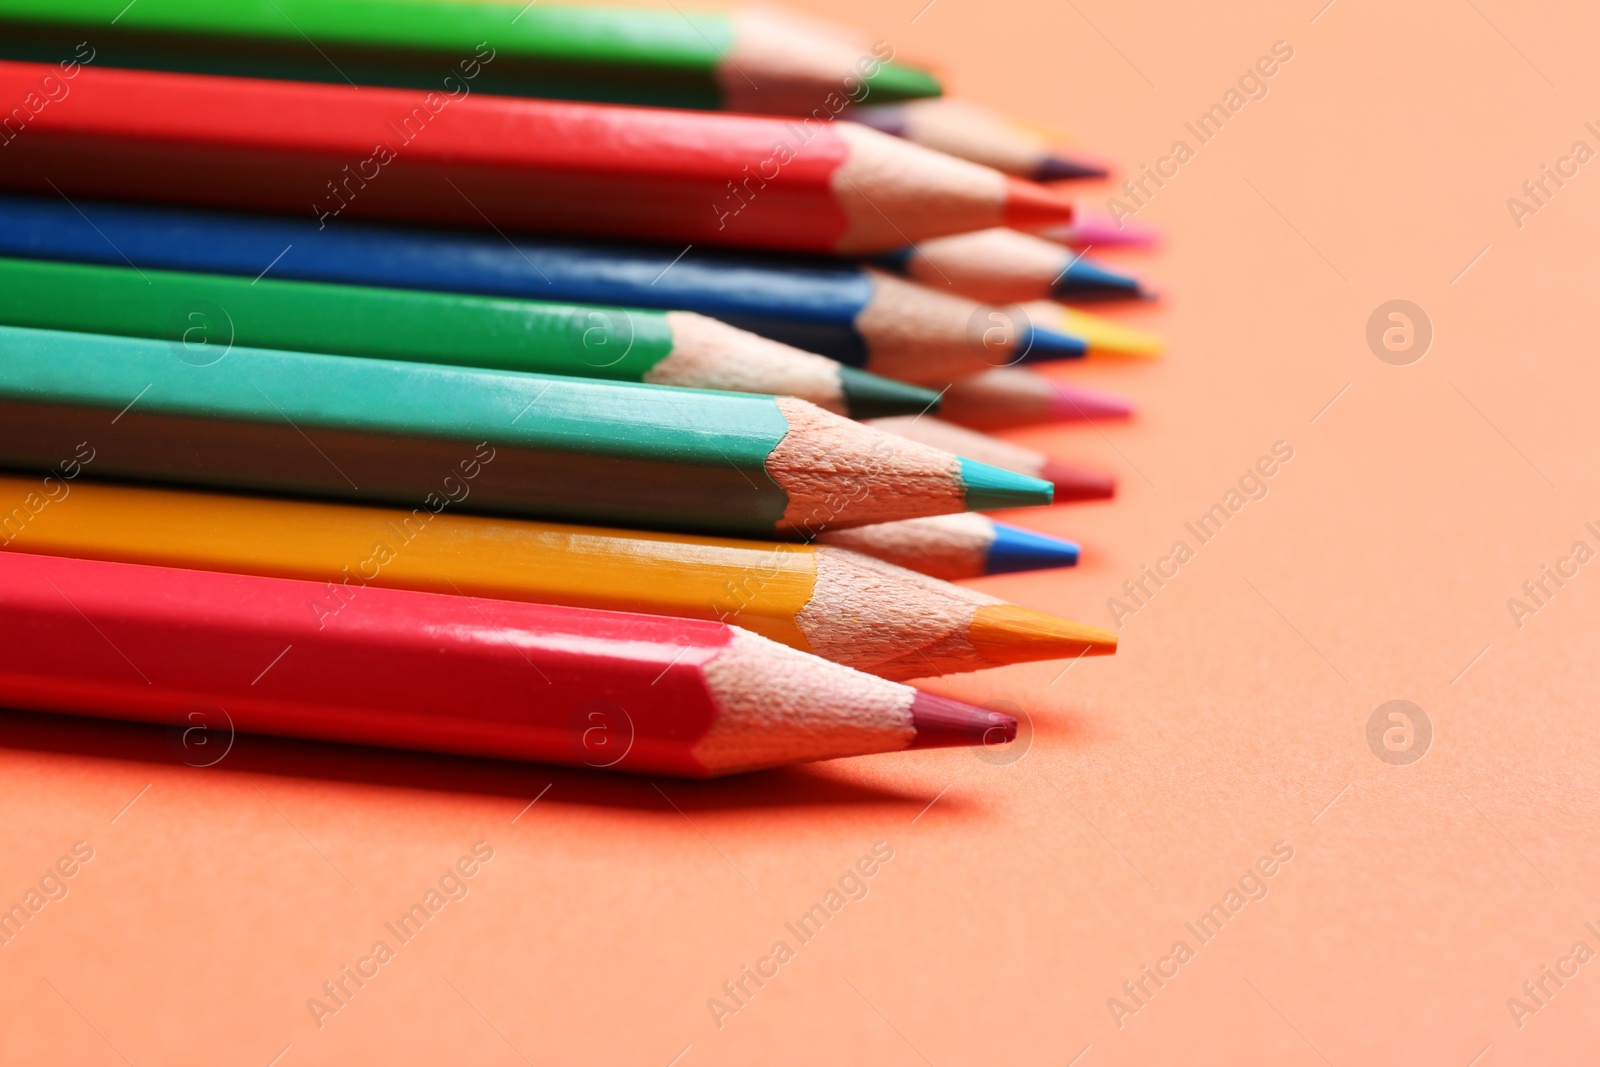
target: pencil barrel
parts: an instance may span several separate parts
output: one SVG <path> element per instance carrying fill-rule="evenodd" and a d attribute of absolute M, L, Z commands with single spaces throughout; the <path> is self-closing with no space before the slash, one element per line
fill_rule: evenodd
<path fill-rule="evenodd" d="M 782 176 L 749 202 L 732 194 L 729 176 L 772 160 L 775 142 L 797 138 L 780 120 L 744 115 L 715 115 L 394 89 L 326 85 L 84 67 L 72 83 L 70 108 L 45 109 L 31 119 L 28 135 L 9 142 L 0 186 L 17 191 L 232 207 L 301 215 L 326 226 L 365 216 L 499 231 L 523 229 L 830 253 L 846 239 L 853 220 L 834 192 L 831 180 L 853 151 L 834 129 L 824 128 L 799 150 L 783 148 Z M 58 73 L 54 66 L 0 61 L 0 97 L 21 99 Z M 894 235 L 876 237 L 888 248 Z"/>
<path fill-rule="evenodd" d="M 638 382 L 673 351 L 673 336 L 664 313 L 656 311 L 281 280 L 0 258 L 0 321 L 7 325 L 152 338 L 177 343 L 188 362 L 213 362 L 233 345 L 372 357 L 611 380 Z"/>
<path fill-rule="evenodd" d="M 315 612 L 328 594 L 319 583 L 11 554 L 0 555 L 0 704 L 19 709 L 108 717 L 176 727 L 222 730 L 699 778 L 706 772 L 689 751 L 715 719 L 716 707 L 701 672 L 729 641 L 729 628 L 713 624 L 373 588 L 359 591 L 345 612 Z"/>
<path fill-rule="evenodd" d="M 512 2 L 457 3 L 446 0 L 277 0 L 272 3 L 214 3 L 209 0 L 144 0 L 119 12 L 126 0 L 5 0 L 0 3 L 0 54 L 9 59 L 52 63 L 77 54 L 101 66 L 445 91 L 462 89 L 501 95 L 702 109 L 776 110 L 766 99 L 785 87 L 779 70 L 765 70 L 760 60 L 740 51 L 738 19 L 722 13 Z M 939 86 L 925 71 L 880 62 L 863 48 L 841 44 L 829 53 L 837 73 L 825 68 L 802 73 L 782 96 L 802 114 L 819 105 L 851 75 L 860 97 L 888 101 L 938 94 Z M 743 83 L 727 84 L 729 55 L 767 92 L 739 92 Z M 789 48 L 805 46 L 789 28 Z"/>
<path fill-rule="evenodd" d="M 789 429 L 772 398 L 237 347 L 203 366 L 186 362 L 181 344 L 0 326 L 0 464 L 47 471 L 85 445 L 95 451 L 95 474 L 402 504 L 435 512 L 448 509 L 771 536 L 788 497 L 767 474 L 764 462 Z"/>

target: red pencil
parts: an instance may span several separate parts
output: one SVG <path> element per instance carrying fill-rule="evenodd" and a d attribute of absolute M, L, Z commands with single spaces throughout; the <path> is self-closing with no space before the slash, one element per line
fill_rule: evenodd
<path fill-rule="evenodd" d="M 214 731 L 220 749 L 238 731 L 700 778 L 812 760 L 906 749 L 999 743 L 1013 738 L 1016 720 L 843 667 L 723 624 L 362 586 L 337 616 L 321 617 L 308 606 L 326 594 L 322 583 L 8 553 L 0 555 L 0 707 L 116 718 Z"/>
<path fill-rule="evenodd" d="M 456 94 L 83 67 L 67 82 L 55 66 L 0 62 L 0 100 L 38 100 L 41 104 L 0 126 L 5 157 L 0 186 L 10 189 L 309 213 L 328 226 L 343 218 L 366 217 L 821 252 L 883 252 L 924 238 L 996 226 L 1035 229 L 1069 221 L 1071 204 L 1042 187 L 852 124 L 472 95 L 462 82 Z M 45 81 L 65 90 L 53 102 L 39 93 Z"/>

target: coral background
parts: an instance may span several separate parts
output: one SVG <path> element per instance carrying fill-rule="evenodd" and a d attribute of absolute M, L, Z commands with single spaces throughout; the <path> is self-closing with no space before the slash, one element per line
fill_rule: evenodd
<path fill-rule="evenodd" d="M 214 768 L 175 761 L 161 730 L 0 714 L 0 903 L 9 904 L 80 839 L 95 856 L 0 955 L 0 1062 L 38 1064 L 630 1063 L 727 1064 L 1550 1064 L 1590 1058 L 1600 1030 L 1600 963 L 1589 963 L 1519 1028 L 1505 1003 L 1600 924 L 1600 724 L 1596 721 L 1600 566 L 1587 565 L 1519 628 L 1506 603 L 1600 521 L 1593 415 L 1600 393 L 1592 320 L 1600 175 L 1585 167 L 1519 228 L 1505 203 L 1599 119 L 1593 7 L 1484 0 L 1203 5 L 1092 0 L 813 0 L 810 11 L 861 26 L 908 57 L 936 59 L 959 95 L 1074 134 L 1084 149 L 1138 170 L 1184 137 L 1197 151 L 1139 215 L 1171 238 L 1156 254 L 1105 256 L 1149 274 L 1168 299 L 1126 317 L 1165 332 L 1171 354 L 1156 364 L 1103 361 L 1062 372 L 1141 398 L 1135 422 L 1017 432 L 1014 438 L 1121 474 L 1121 499 L 1015 518 L 1085 542 L 1077 570 L 983 582 L 995 594 L 1104 625 L 1112 598 L 1280 440 L 1295 457 L 1123 627 L 1118 657 L 1022 667 L 929 684 L 941 694 L 1016 704 L 1031 720 L 1032 742 L 993 763 L 965 750 L 876 757 L 716 783 L 681 784 L 242 737 Z M 319 1030 L 306 1004 L 479 840 L 495 853 L 453 902 Z M 707 1005 L 880 840 L 894 859 L 719 1030 Z M 1369 315 L 1391 298 L 1415 301 L 1433 323 L 1432 348 L 1408 367 L 1380 362 L 1365 340 Z M 1431 747 L 1409 766 L 1379 760 L 1365 736 L 1374 708 L 1413 700 L 1432 721 Z M 1197 147 L 1185 129 L 1280 39 L 1295 55 L 1210 143 Z M 1209 944 L 1186 931 L 1280 841 L 1294 853 Z M 1183 938 L 1194 956 L 1119 1028 L 1106 1003 Z"/>

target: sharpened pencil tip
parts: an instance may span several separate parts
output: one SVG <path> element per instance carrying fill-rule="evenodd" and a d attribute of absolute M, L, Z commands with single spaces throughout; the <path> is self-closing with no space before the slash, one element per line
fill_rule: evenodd
<path fill-rule="evenodd" d="M 1002 664 L 1114 654 L 1118 640 L 1115 633 L 1011 604 L 981 606 L 975 613 L 967 636 L 976 652 L 993 662 Z"/>
<path fill-rule="evenodd" d="M 1084 339 L 1046 327 L 1029 324 L 1024 329 L 1024 335 L 1018 339 L 1017 350 L 1021 355 L 1020 362 L 1047 362 L 1064 359 L 1083 358 L 1087 353 L 1090 345 Z"/>
<path fill-rule="evenodd" d="M 966 510 L 975 511 L 1049 505 L 1053 499 L 1053 488 L 1049 482 L 1010 471 L 963 457 L 959 457 L 961 479 L 966 489 Z"/>
<path fill-rule="evenodd" d="M 1040 235 L 1067 245 L 1081 248 L 1094 247 L 1107 248 L 1111 247 L 1152 248 L 1161 244 L 1161 233 L 1155 227 L 1125 217 L 1115 221 L 1103 212 L 1094 212 L 1080 209 L 1072 225 L 1045 230 Z"/>
<path fill-rule="evenodd" d="M 994 537 L 985 557 L 985 574 L 1015 573 L 1072 566 L 1077 565 L 1080 555 L 1080 546 L 1074 542 L 1003 523 L 993 523 Z"/>
<path fill-rule="evenodd" d="M 1108 499 L 1115 497 L 1117 484 L 1114 477 L 1100 472 L 1075 467 L 1049 459 L 1038 472 L 1039 476 L 1052 483 L 1055 490 L 1054 499 L 1055 503 Z"/>
<path fill-rule="evenodd" d="M 916 736 L 908 749 L 984 746 L 1003 744 L 1015 739 L 1018 723 L 1013 717 L 958 701 L 918 691 L 913 699 L 911 710 Z"/>
<path fill-rule="evenodd" d="M 889 251 L 881 253 L 874 257 L 874 262 L 887 270 L 902 273 L 907 272 L 912 260 L 917 254 L 917 249 L 915 245 L 905 245 Z"/>
<path fill-rule="evenodd" d="M 1073 216 L 1073 205 L 1070 201 L 1041 185 L 1018 178 L 1007 177 L 1004 211 L 1004 225 L 1012 229 L 1031 232 L 1070 222 Z"/>
<path fill-rule="evenodd" d="M 1160 335 L 1123 324 L 1101 316 L 1070 308 L 1061 308 L 1061 323 L 1066 332 L 1084 338 L 1091 352 L 1151 358 L 1159 356 L 1164 348 L 1164 340 Z"/>
<path fill-rule="evenodd" d="M 942 96 L 943 87 L 939 79 L 931 71 L 918 67 L 890 62 L 879 64 L 877 70 L 865 79 L 876 101 L 887 103 Z"/>
<path fill-rule="evenodd" d="M 1034 179 L 1041 182 L 1063 181 L 1087 179 L 1103 179 L 1109 175 L 1109 169 L 1102 165 L 1058 155 L 1050 155 L 1040 161 L 1033 175 Z"/>
<path fill-rule="evenodd" d="M 1144 297 L 1144 292 L 1137 278 L 1111 271 L 1096 264 L 1079 259 L 1068 266 L 1052 285 L 1052 294 L 1056 299 L 1092 300 L 1135 299 Z"/>
<path fill-rule="evenodd" d="M 886 378 L 854 368 L 841 366 L 838 371 L 842 395 L 850 416 L 859 419 L 903 415 L 931 414 L 937 411 L 941 395 L 938 391 Z"/>
<path fill-rule="evenodd" d="M 1060 382 L 1053 382 L 1055 393 L 1051 405 L 1051 415 L 1057 421 L 1081 421 L 1105 418 L 1129 418 L 1136 411 L 1132 400 L 1121 396 Z"/>

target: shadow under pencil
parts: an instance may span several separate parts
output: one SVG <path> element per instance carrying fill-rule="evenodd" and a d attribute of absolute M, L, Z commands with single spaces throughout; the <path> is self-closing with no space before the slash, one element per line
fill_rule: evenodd
<path fill-rule="evenodd" d="M 505 798 L 522 804 L 551 787 L 540 803 L 671 813 L 673 804 L 688 812 L 845 807 L 898 809 L 911 818 L 939 793 L 939 783 L 903 789 L 860 781 L 824 764 L 806 764 L 709 780 L 664 779 L 573 768 L 239 733 L 217 763 L 197 767 L 178 740 L 183 728 L 75 716 L 0 709 L 0 750 L 22 750 L 194 770 L 199 773 L 268 775 L 389 788 Z M 946 796 L 940 803 L 946 818 L 976 807 L 972 802 Z M 874 759 L 926 759 L 922 753 L 870 756 Z M 653 781 L 668 792 L 669 804 Z"/>

